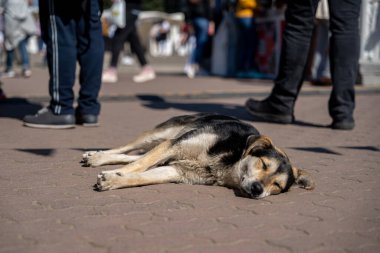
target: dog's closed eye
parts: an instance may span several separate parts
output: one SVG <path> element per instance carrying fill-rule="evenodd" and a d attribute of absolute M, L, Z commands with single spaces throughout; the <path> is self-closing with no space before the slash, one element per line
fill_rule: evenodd
<path fill-rule="evenodd" d="M 262 169 L 266 171 L 266 169 L 267 171 L 269 166 L 265 163 L 265 161 L 264 160 L 260 158 L 260 160 L 262 164 Z"/>
<path fill-rule="evenodd" d="M 281 185 L 277 182 L 275 181 L 273 184 L 273 185 L 282 191 L 283 189 Z"/>

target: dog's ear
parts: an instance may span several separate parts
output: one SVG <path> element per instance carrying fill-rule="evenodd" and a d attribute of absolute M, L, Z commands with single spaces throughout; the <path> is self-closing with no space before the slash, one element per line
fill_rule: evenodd
<path fill-rule="evenodd" d="M 266 136 L 264 136 L 250 135 L 247 139 L 247 141 L 245 151 L 243 157 L 248 156 L 246 155 L 252 154 L 260 150 L 272 148 L 273 146 L 273 144 L 270 138 Z"/>
<path fill-rule="evenodd" d="M 307 190 L 313 190 L 315 187 L 315 182 L 307 172 L 301 169 L 299 169 L 293 166 L 292 168 L 295 179 L 295 183 L 302 188 L 306 189 Z"/>

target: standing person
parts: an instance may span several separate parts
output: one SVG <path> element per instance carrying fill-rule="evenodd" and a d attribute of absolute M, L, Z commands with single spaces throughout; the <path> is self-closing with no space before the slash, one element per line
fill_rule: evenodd
<path fill-rule="evenodd" d="M 98 115 L 100 111 L 100 104 L 98 100 L 98 95 L 101 84 L 101 73 L 103 64 L 104 44 L 102 36 L 101 23 L 100 19 L 102 3 L 98 0 L 39 0 L 41 30 L 43 39 L 47 47 L 47 58 L 50 77 L 49 84 L 49 91 L 51 99 L 48 107 L 41 110 L 35 115 L 29 115 L 24 117 L 24 126 L 40 128 L 71 128 L 75 126 L 75 123 L 85 126 L 98 126 Z M 80 67 L 79 79 L 80 87 L 77 108 L 73 109 L 74 96 L 73 87 L 75 82 L 76 64 L 78 60 Z"/>
<path fill-rule="evenodd" d="M 112 44 L 110 65 L 108 69 L 103 72 L 102 80 L 103 82 L 114 83 L 118 81 L 117 71 L 117 67 L 119 59 L 120 54 L 123 49 L 125 41 L 128 40 L 130 43 L 132 50 L 136 55 L 142 68 L 141 72 L 133 77 L 134 82 L 144 82 L 152 80 L 156 78 L 155 72 L 151 66 L 148 63 L 145 57 L 144 52 L 139 37 L 136 25 L 136 22 L 138 18 L 138 15 L 141 9 L 142 0 L 128 0 L 125 5 L 126 7 L 126 24 L 124 28 L 117 28 L 111 42 Z"/>
<path fill-rule="evenodd" d="M 237 69 L 243 73 L 251 71 L 253 67 L 253 63 L 254 55 L 256 47 L 256 35 L 255 22 L 254 18 L 257 10 L 257 4 L 256 0 L 238 0 L 236 4 L 235 13 L 236 21 L 239 33 L 238 43 L 239 43 L 237 62 Z"/>
<path fill-rule="evenodd" d="M 304 1 L 306 0 L 293 0 L 288 2 L 288 6 L 286 12 L 286 25 L 283 38 L 279 73 L 275 81 L 275 84 L 269 97 L 262 101 L 257 101 L 253 99 L 249 99 L 246 103 L 246 107 L 249 112 L 255 116 L 261 117 L 264 121 L 287 124 L 294 122 L 294 106 L 303 82 L 307 56 L 309 49 L 314 22 L 315 14 L 319 0 Z M 359 51 L 359 20 L 361 0 L 329 0 L 330 18 L 330 30 L 332 34 L 330 41 L 330 54 L 331 74 L 333 86 L 328 105 L 329 109 L 329 113 L 332 118 L 332 124 L 330 125 L 332 129 L 349 130 L 353 129 L 355 125 L 353 115 L 355 104 L 355 94 L 354 87 L 357 75 Z"/>
<path fill-rule="evenodd" d="M 20 55 L 22 63 L 22 75 L 25 77 L 30 77 L 32 73 L 31 74 L 30 65 L 29 54 L 27 50 L 27 46 L 28 40 L 30 36 L 36 33 L 36 25 L 30 12 L 28 2 L 27 0 L 1 0 L 0 3 L 1 7 L 3 7 L 4 14 L 5 38 L 6 60 L 6 67 L 4 75 L 6 77 L 14 77 L 15 73 L 13 70 L 14 52 L 16 48 L 18 48 Z"/>
<path fill-rule="evenodd" d="M 206 46 L 209 34 L 214 34 L 214 23 L 209 21 L 213 20 L 212 19 L 212 13 L 210 4 L 210 0 L 187 0 L 186 3 L 184 12 L 186 21 L 190 23 L 194 32 L 195 38 L 195 47 L 192 51 L 190 56 L 188 62 L 185 67 L 185 72 L 189 78 L 193 78 L 195 76 L 200 64 L 201 63 L 205 47 Z"/>

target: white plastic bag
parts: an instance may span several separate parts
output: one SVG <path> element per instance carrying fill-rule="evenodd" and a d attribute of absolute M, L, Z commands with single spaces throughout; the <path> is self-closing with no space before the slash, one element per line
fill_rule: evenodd
<path fill-rule="evenodd" d="M 119 28 L 124 28 L 126 24 L 126 8 L 125 1 L 123 0 L 115 0 L 112 5 L 111 8 L 111 22 L 114 24 Z"/>

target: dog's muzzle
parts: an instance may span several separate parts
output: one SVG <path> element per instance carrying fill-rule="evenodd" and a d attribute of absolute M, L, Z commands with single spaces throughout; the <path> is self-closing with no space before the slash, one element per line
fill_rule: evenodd
<path fill-rule="evenodd" d="M 264 190 L 261 183 L 257 182 L 254 182 L 251 184 L 250 191 L 251 196 L 255 198 L 260 196 L 263 192 Z"/>

